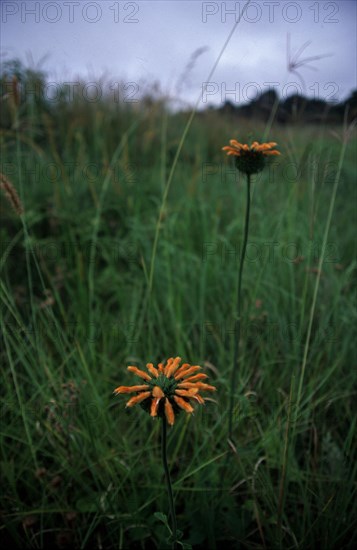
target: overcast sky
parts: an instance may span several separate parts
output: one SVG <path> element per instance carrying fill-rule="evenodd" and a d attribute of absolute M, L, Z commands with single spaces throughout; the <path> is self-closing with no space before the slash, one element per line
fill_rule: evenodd
<path fill-rule="evenodd" d="M 139 95 L 144 82 L 160 81 L 163 92 L 193 103 L 200 97 L 200 107 L 204 103 L 218 104 L 226 99 L 237 103 L 251 99 L 259 92 L 274 86 L 284 98 L 300 89 L 308 95 L 328 99 L 345 99 L 356 86 L 356 0 L 315 1 L 311 0 L 251 0 L 242 16 L 247 0 L 219 2 L 156 0 L 117 1 L 113 0 L 82 1 L 33 1 L 1 0 L 1 43 L 2 61 L 17 57 L 28 64 L 29 57 L 46 72 L 51 82 L 70 81 L 74 83 L 79 75 L 93 82 L 103 74 L 113 80 L 136 83 L 119 92 L 129 97 Z M 299 75 L 287 71 L 287 38 L 290 34 L 291 58 L 306 44 L 296 63 L 310 57 L 325 56 L 309 63 L 314 70 L 303 65 L 297 68 Z M 240 15 L 241 19 L 232 36 L 207 87 L 206 93 L 202 95 L 202 88 L 227 38 Z M 186 70 L 193 52 L 203 49 L 190 70 Z"/>

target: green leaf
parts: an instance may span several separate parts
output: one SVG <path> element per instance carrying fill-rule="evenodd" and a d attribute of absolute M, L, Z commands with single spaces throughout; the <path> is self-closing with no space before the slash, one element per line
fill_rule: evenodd
<path fill-rule="evenodd" d="M 160 512 L 155 512 L 154 515 L 154 517 L 160 521 L 166 526 L 170 533 L 171 535 L 172 533 L 172 532 L 168 522 L 168 519 L 166 515 Z"/>
<path fill-rule="evenodd" d="M 163 522 L 166 526 L 168 522 L 167 516 L 164 514 L 160 512 L 155 512 L 154 514 L 155 518 Z"/>

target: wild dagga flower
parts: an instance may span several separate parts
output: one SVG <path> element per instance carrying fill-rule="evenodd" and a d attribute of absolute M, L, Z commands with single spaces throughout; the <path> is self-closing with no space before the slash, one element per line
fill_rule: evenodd
<path fill-rule="evenodd" d="M 234 140 L 230 140 L 230 146 L 225 146 L 221 149 L 227 151 L 227 155 L 233 155 L 236 157 L 235 162 L 238 170 L 248 175 L 257 173 L 263 170 L 266 164 L 266 157 L 274 155 L 280 155 L 279 151 L 272 149 L 278 144 L 274 142 L 263 143 L 261 144 L 255 141 L 249 146 L 246 144 L 242 144 L 233 139 Z"/>
<path fill-rule="evenodd" d="M 245 173 L 247 177 L 247 202 L 244 231 L 243 245 L 241 253 L 238 275 L 237 310 L 236 311 L 236 324 L 233 365 L 231 378 L 230 393 L 230 401 L 228 419 L 228 436 L 230 440 L 232 439 L 233 425 L 234 395 L 236 383 L 236 377 L 239 366 L 239 348 L 241 321 L 241 293 L 242 275 L 248 236 L 250 211 L 250 191 L 251 175 L 261 172 L 264 168 L 268 157 L 273 156 L 280 155 L 280 152 L 273 148 L 277 147 L 277 142 L 271 142 L 259 144 L 256 140 L 250 145 L 240 143 L 236 140 L 232 139 L 229 146 L 225 146 L 221 149 L 226 151 L 228 156 L 234 156 L 236 167 L 239 171 Z"/>
<path fill-rule="evenodd" d="M 160 362 L 156 368 L 151 362 L 146 365 L 148 372 L 141 370 L 134 366 L 129 366 L 128 369 L 142 379 L 143 383 L 132 386 L 120 386 L 114 390 L 115 395 L 135 393 L 127 402 L 126 407 L 131 407 L 139 403 L 153 417 L 162 417 L 162 458 L 168 494 L 169 505 L 172 522 L 171 540 L 173 549 L 177 549 L 177 543 L 180 536 L 177 525 L 171 481 L 167 458 L 167 423 L 172 426 L 175 421 L 175 415 L 182 410 L 190 414 L 195 410 L 192 405 L 195 401 L 204 405 L 205 398 L 200 395 L 200 391 L 216 391 L 215 387 L 203 382 L 208 376 L 203 373 L 197 373 L 202 368 L 197 365 L 192 366 L 188 363 L 181 364 L 181 357 L 167 359 L 166 365 Z"/>
<path fill-rule="evenodd" d="M 134 366 L 129 366 L 128 370 L 132 372 L 142 379 L 144 383 L 132 386 L 120 386 L 114 390 L 114 394 L 124 394 L 135 393 L 136 395 L 130 398 L 125 407 L 131 407 L 140 403 L 143 408 L 153 417 L 166 417 L 168 424 L 173 425 L 175 421 L 175 415 L 182 410 L 188 413 L 192 413 L 194 409 L 191 403 L 196 402 L 200 404 L 204 404 L 205 399 L 200 395 L 199 391 L 216 391 L 215 387 L 201 381 L 208 378 L 206 374 L 197 372 L 202 368 L 199 366 L 192 366 L 188 363 L 185 363 L 180 366 L 181 360 L 180 356 L 175 358 L 169 358 L 166 363 L 159 363 L 156 369 L 151 362 L 146 365 L 148 373 L 141 370 Z"/>

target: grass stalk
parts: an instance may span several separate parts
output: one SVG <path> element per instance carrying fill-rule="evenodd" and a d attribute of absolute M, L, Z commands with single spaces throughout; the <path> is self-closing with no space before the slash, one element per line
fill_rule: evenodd
<path fill-rule="evenodd" d="M 291 422 L 292 401 L 294 390 L 295 378 L 293 375 L 291 382 L 289 398 L 288 405 L 288 414 L 286 424 L 284 441 L 283 462 L 282 471 L 279 489 L 278 506 L 277 514 L 278 518 L 277 520 L 279 541 L 279 547 L 281 547 L 282 531 L 282 519 L 284 503 L 284 499 L 286 486 L 287 466 L 288 462 L 289 438 Z"/>
<path fill-rule="evenodd" d="M 232 441 L 233 425 L 234 401 L 237 375 L 239 367 L 240 356 L 239 355 L 239 345 L 241 330 L 241 298 L 242 276 L 245 256 L 247 244 L 249 228 L 250 210 L 250 201 L 251 203 L 250 192 L 251 178 L 250 174 L 247 174 L 247 188 L 246 209 L 243 244 L 240 258 L 240 262 L 238 274 L 237 306 L 236 313 L 236 326 L 234 348 L 234 355 L 230 386 L 230 395 L 228 419 L 228 437 Z"/>
<path fill-rule="evenodd" d="M 162 419 L 162 459 L 168 496 L 170 513 L 172 526 L 172 533 L 173 541 L 172 546 L 173 550 L 177 549 L 177 523 L 175 510 L 173 496 L 171 480 L 167 459 L 167 424 L 166 419 L 164 416 Z"/>

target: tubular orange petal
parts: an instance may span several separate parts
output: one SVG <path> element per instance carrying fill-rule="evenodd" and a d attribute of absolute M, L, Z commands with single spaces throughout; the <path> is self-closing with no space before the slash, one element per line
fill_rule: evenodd
<path fill-rule="evenodd" d="M 221 149 L 227 151 L 227 154 L 230 155 L 240 155 L 240 150 L 233 148 L 229 146 L 226 146 Z"/>
<path fill-rule="evenodd" d="M 166 376 L 167 372 L 167 371 L 170 366 L 174 360 L 172 357 L 167 360 L 166 365 L 164 368 L 164 373 Z"/>
<path fill-rule="evenodd" d="M 280 155 L 281 153 L 279 151 L 275 150 L 271 151 L 265 151 L 264 150 L 263 155 Z"/>
<path fill-rule="evenodd" d="M 199 366 L 193 366 L 178 374 L 176 374 L 175 379 L 178 380 L 192 373 L 194 373 L 201 369 L 201 367 Z"/>
<path fill-rule="evenodd" d="M 244 148 L 244 145 L 240 143 L 236 140 L 232 139 L 231 141 L 230 139 L 230 145 L 239 149 Z"/>
<path fill-rule="evenodd" d="M 163 363 L 159 363 L 158 365 L 158 369 L 159 373 L 164 373 L 164 367 Z"/>
<path fill-rule="evenodd" d="M 199 392 L 199 388 L 192 388 L 187 390 L 183 389 L 177 389 L 175 390 L 175 394 L 176 394 L 183 397 L 188 397 L 188 398 L 192 397 Z"/>
<path fill-rule="evenodd" d="M 216 388 L 214 386 L 207 384 L 199 382 L 197 382 L 196 385 L 200 390 L 207 391 L 216 391 Z"/>
<path fill-rule="evenodd" d="M 180 365 L 181 359 L 181 357 L 176 357 L 167 369 L 166 372 L 166 376 L 169 378 L 177 371 Z"/>
<path fill-rule="evenodd" d="M 222 148 L 222 150 L 227 151 L 228 156 L 230 154 L 238 154 L 238 150 L 233 148 L 229 146 L 226 146 Z"/>
<path fill-rule="evenodd" d="M 258 151 L 263 151 L 268 150 L 277 145 L 277 143 L 273 142 L 269 142 L 271 143 L 264 143 L 257 146 L 256 149 Z"/>
<path fill-rule="evenodd" d="M 175 421 L 175 417 L 174 413 L 173 408 L 168 398 L 165 398 L 165 413 L 167 420 L 168 424 L 172 426 L 173 425 Z"/>
<path fill-rule="evenodd" d="M 152 400 L 150 411 L 150 415 L 153 417 L 157 416 L 158 406 L 161 399 L 161 397 L 157 397 Z"/>
<path fill-rule="evenodd" d="M 148 363 L 146 366 L 146 367 L 151 374 L 156 378 L 159 376 L 159 371 L 154 367 L 152 363 Z"/>
<path fill-rule="evenodd" d="M 160 387 L 155 385 L 152 391 L 152 395 L 156 398 L 160 398 L 164 397 L 164 393 Z"/>
<path fill-rule="evenodd" d="M 149 381 L 152 380 L 151 376 L 148 375 L 148 374 L 134 366 L 128 366 L 127 369 L 128 370 L 133 373 L 142 378 L 145 380 Z"/>
<path fill-rule="evenodd" d="M 150 391 L 146 391 L 146 392 L 141 393 L 138 395 L 134 397 L 133 397 L 127 402 L 126 407 L 131 407 L 140 402 L 150 397 L 151 393 Z"/>
<path fill-rule="evenodd" d="M 185 378 L 185 382 L 194 382 L 200 380 L 207 379 L 208 377 L 207 375 L 203 373 L 199 373 L 199 374 L 193 376 L 186 379 Z"/>
<path fill-rule="evenodd" d="M 253 149 L 253 148 L 257 148 L 259 147 L 259 143 L 256 141 L 255 141 L 252 143 L 250 148 Z"/>
<path fill-rule="evenodd" d="M 174 375 L 175 380 L 176 379 L 178 375 L 187 370 L 191 365 L 188 363 L 184 363 L 176 372 Z"/>
<path fill-rule="evenodd" d="M 206 391 L 216 391 L 216 387 L 203 383 L 199 382 L 193 383 L 187 382 L 183 382 L 179 384 L 178 383 L 178 387 L 187 389 L 198 388 L 199 390 Z"/>
<path fill-rule="evenodd" d="M 184 410 L 188 413 L 192 413 L 194 410 L 192 406 L 186 401 L 182 398 L 174 395 L 174 399 L 178 406 Z"/>
<path fill-rule="evenodd" d="M 114 392 L 116 394 L 129 393 L 146 390 L 151 386 L 147 385 L 138 385 L 136 386 L 132 386 L 128 387 L 124 386 L 121 386 L 115 389 Z"/>

